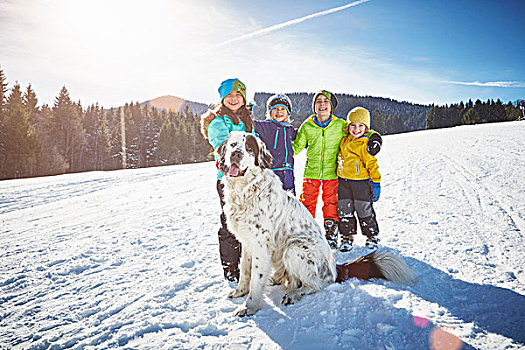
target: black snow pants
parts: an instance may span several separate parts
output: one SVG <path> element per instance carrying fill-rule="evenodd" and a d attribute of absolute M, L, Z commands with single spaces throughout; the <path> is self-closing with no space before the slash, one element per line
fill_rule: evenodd
<path fill-rule="evenodd" d="M 357 219 L 358 217 L 362 234 L 368 237 L 376 236 L 379 232 L 378 225 L 375 212 L 373 208 L 371 197 L 372 194 L 369 180 L 353 180 L 338 178 L 338 205 L 339 227 L 340 232 L 343 237 L 348 237 L 357 233 Z"/>
<path fill-rule="evenodd" d="M 225 214 L 223 209 L 225 204 L 224 199 L 224 186 L 219 179 L 217 182 L 217 191 L 219 195 L 221 207 L 221 217 L 220 215 L 221 226 L 218 231 L 219 247 L 220 256 L 225 278 L 233 282 L 237 282 L 239 278 L 239 264 L 241 253 L 241 245 L 227 227 Z"/>

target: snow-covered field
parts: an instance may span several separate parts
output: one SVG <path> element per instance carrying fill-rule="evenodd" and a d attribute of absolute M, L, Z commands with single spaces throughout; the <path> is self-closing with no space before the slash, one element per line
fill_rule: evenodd
<path fill-rule="evenodd" d="M 215 166 L 211 163 L 108 172 L 96 172 L 0 182 L 0 349 L 92 349 L 121 347 L 127 349 L 381 349 L 516 349 L 525 347 L 525 252 L 524 245 L 525 215 L 525 121 L 415 132 L 384 137 L 383 149 L 378 156 L 383 179 L 381 199 L 375 205 L 380 226 L 381 248 L 401 255 L 418 276 L 418 284 L 406 287 L 383 281 L 351 280 L 333 285 L 290 306 L 282 306 L 280 287 L 268 288 L 267 306 L 253 317 L 237 318 L 232 313 L 242 301 L 225 298 L 232 286 L 223 279 L 218 257 L 219 203 L 215 188 Z M 358 247 L 348 254 L 336 254 L 339 262 L 349 261 L 366 251 Z M 305 152 L 298 157 L 297 182 L 299 193 Z M 364 246 L 364 237 L 358 235 L 357 245 Z"/>

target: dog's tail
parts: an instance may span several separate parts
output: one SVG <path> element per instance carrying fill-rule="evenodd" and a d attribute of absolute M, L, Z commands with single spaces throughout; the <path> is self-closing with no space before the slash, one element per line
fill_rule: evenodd
<path fill-rule="evenodd" d="M 396 283 L 405 284 L 412 284 L 416 282 L 416 278 L 413 272 L 401 258 L 389 252 L 377 252 L 377 251 L 357 259 L 352 262 L 343 264 L 337 266 L 337 275 L 336 282 L 341 282 L 354 277 L 359 279 L 366 280 L 375 278 L 388 280 Z"/>

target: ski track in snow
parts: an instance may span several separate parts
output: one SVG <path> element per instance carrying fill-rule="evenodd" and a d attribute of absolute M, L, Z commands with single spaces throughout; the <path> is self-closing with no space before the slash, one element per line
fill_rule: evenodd
<path fill-rule="evenodd" d="M 382 180 L 382 197 L 375 205 L 380 228 L 380 248 L 401 255 L 418 276 L 417 284 L 405 287 L 382 281 L 351 280 L 331 286 L 290 306 L 279 305 L 283 294 L 278 286 L 268 288 L 267 306 L 253 317 L 237 318 L 232 313 L 245 300 L 225 298 L 233 286 L 223 279 L 218 257 L 219 206 L 213 162 L 143 169 L 75 174 L 0 182 L 0 349 L 93 349 L 118 347 L 128 349 L 427 349 L 448 343 L 448 349 L 519 349 L 525 347 L 525 258 L 523 234 L 525 228 L 524 149 L 525 122 L 512 122 L 430 130 L 384 137 L 383 149 L 378 156 Z M 363 236 L 358 234 L 353 252 L 336 255 L 338 262 L 349 261 L 366 253 Z M 296 184 L 300 194 L 305 152 L 297 157 Z M 318 205 L 317 222 L 322 223 L 321 204 Z"/>

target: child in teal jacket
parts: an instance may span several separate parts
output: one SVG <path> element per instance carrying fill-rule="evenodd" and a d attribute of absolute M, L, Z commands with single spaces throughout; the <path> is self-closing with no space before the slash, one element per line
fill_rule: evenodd
<path fill-rule="evenodd" d="M 221 101 L 213 110 L 208 110 L 201 118 L 201 131 L 205 138 L 208 140 L 215 150 L 219 145 L 225 141 L 231 131 L 240 131 L 253 132 L 253 123 L 249 111 L 246 107 L 246 87 L 239 79 L 229 79 L 222 82 L 218 90 L 220 95 Z M 237 282 L 239 277 L 239 265 L 241 250 L 240 244 L 231 232 L 227 228 L 225 215 L 223 209 L 220 217 L 221 225 L 218 234 L 220 255 L 225 278 L 233 282 Z M 218 171 L 217 189 L 222 210 L 224 204 L 224 186 L 220 181 L 224 174 Z"/>

